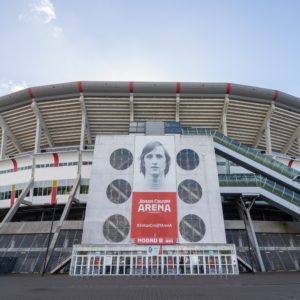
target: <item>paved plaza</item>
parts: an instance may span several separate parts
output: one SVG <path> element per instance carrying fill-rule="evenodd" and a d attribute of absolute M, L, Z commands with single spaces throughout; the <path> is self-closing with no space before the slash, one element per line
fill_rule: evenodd
<path fill-rule="evenodd" d="M 36 275 L 4 275 L 0 276 L 1 300 L 20 299 L 24 300 L 29 299 L 33 300 L 38 299 L 48 300 L 49 299 L 70 299 L 74 300 L 79 299 L 92 299 L 119 300 L 128 299 L 133 300 L 137 299 L 146 300 L 192 300 L 196 299 L 229 300 L 253 300 L 262 299 L 266 300 L 285 299 L 300 299 L 300 273 L 292 272 L 290 273 L 244 274 L 237 276 L 226 277 L 206 276 L 151 277 L 110 277 L 84 278 L 70 277 L 67 275 L 48 275 L 43 277 Z"/>

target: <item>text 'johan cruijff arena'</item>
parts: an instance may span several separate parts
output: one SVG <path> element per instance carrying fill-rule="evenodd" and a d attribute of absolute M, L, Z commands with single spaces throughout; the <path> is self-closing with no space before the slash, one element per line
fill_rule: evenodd
<path fill-rule="evenodd" d="M 31 88 L 1 97 L 0 102 L 1 147 L 0 176 L 0 272 L 29 273 L 46 273 L 69 272 L 71 276 L 122 275 L 177 275 L 236 274 L 244 272 L 299 271 L 300 267 L 300 159 L 300 99 L 278 91 L 234 84 L 217 83 L 135 82 L 72 82 Z"/>

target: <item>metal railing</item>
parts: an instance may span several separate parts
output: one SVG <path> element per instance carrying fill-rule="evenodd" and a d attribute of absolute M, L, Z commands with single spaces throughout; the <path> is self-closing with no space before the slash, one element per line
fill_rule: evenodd
<path fill-rule="evenodd" d="M 300 206 L 300 194 L 293 191 L 267 178 L 260 175 L 250 174 L 230 174 L 232 175 L 224 174 L 219 174 L 219 184 L 224 187 L 228 186 L 253 187 L 260 187 L 273 194 L 295 205 Z"/>
<path fill-rule="evenodd" d="M 279 173 L 291 179 L 300 174 L 300 172 L 296 170 L 291 168 L 280 162 L 275 160 L 268 156 L 263 154 L 258 150 L 249 147 L 225 135 L 220 132 L 213 129 L 205 128 L 182 128 L 182 134 L 189 135 L 208 135 L 213 137 L 214 141 L 247 157 L 273 170 L 274 171 Z"/>

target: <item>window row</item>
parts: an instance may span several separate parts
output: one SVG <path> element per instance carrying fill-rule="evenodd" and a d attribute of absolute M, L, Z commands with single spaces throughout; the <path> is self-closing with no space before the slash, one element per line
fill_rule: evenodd
<path fill-rule="evenodd" d="M 16 172 L 17 171 L 20 171 L 32 169 L 32 166 L 25 166 L 21 167 L 17 168 Z M 14 169 L 8 169 L 6 170 L 0 170 L 0 174 L 3 174 L 10 173 L 14 172 Z"/>
<path fill-rule="evenodd" d="M 6 200 L 11 199 L 11 195 L 12 191 L 6 191 L 4 192 L 0 192 L 0 200 Z M 15 198 L 17 198 L 21 195 L 22 191 L 22 189 L 19 189 L 15 191 Z M 29 197 L 29 192 L 28 195 Z"/>
<path fill-rule="evenodd" d="M 68 166 L 74 166 L 78 165 L 78 162 L 63 162 L 58 164 L 59 167 Z M 43 168 L 54 167 L 54 163 L 48 163 L 46 164 L 38 164 L 37 163 L 36 168 Z M 15 170 L 17 171 L 21 171 L 33 169 L 31 165 L 28 166 L 19 167 Z M 0 170 L 0 174 L 5 174 L 14 172 L 14 169 L 8 169 L 4 170 Z M 82 165 L 92 165 L 92 161 L 84 161 L 83 160 Z"/>
<path fill-rule="evenodd" d="M 50 186 L 46 187 L 38 187 L 34 188 L 33 192 L 33 196 L 50 196 L 52 192 L 52 188 L 53 187 Z M 56 194 L 59 195 L 66 195 L 70 193 L 72 188 L 72 186 L 57 186 L 57 189 Z M 0 192 L 0 200 L 6 200 L 11 199 L 12 190 L 8 190 L 6 191 Z M 80 188 L 80 194 L 88 194 L 89 190 L 89 185 L 81 185 Z M 19 189 L 15 191 L 15 198 L 18 198 L 21 194 L 23 190 Z M 30 197 L 30 192 L 26 195 L 26 197 Z"/>
<path fill-rule="evenodd" d="M 50 196 L 52 193 L 52 187 L 36 187 L 38 188 L 34 188 L 33 195 L 34 196 Z M 59 195 L 67 195 L 71 192 L 72 188 L 72 184 L 71 186 L 57 186 L 56 194 Z M 87 185 L 81 185 L 80 188 L 80 194 L 88 194 L 89 188 L 89 186 Z"/>
<path fill-rule="evenodd" d="M 67 166 L 74 166 L 78 165 L 78 162 L 62 162 L 58 164 L 58 167 Z M 42 168 L 55 167 L 54 163 L 48 163 L 46 164 L 38 164 L 37 163 L 36 168 Z"/>

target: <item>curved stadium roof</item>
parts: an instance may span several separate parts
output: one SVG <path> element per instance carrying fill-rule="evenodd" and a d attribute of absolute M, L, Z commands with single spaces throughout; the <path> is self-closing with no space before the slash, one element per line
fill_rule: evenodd
<path fill-rule="evenodd" d="M 93 143 L 97 134 L 127 134 L 130 120 L 138 121 L 153 120 L 176 121 L 176 115 L 183 126 L 221 129 L 222 120 L 226 117 L 227 125 L 227 135 L 249 146 L 265 149 L 264 129 L 266 124 L 266 119 L 270 119 L 272 147 L 273 151 L 283 152 L 295 156 L 299 156 L 299 148 L 297 139 L 300 135 L 300 99 L 279 91 L 243 85 L 223 83 L 155 82 L 112 82 L 82 81 L 34 87 L 0 97 L 0 125 L 6 127 L 10 134 L 6 154 L 11 155 L 34 150 L 37 112 L 41 116 L 48 134 L 42 136 L 41 147 L 77 146 L 80 142 L 82 115 L 86 112 L 89 136 L 88 143 Z"/>

